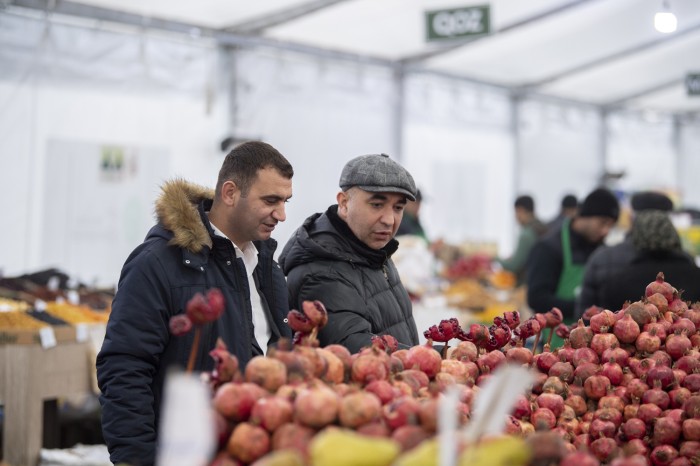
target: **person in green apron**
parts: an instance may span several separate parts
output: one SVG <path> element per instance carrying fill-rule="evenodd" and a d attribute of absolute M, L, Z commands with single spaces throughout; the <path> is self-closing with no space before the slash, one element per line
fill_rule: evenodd
<path fill-rule="evenodd" d="M 563 258 L 562 271 L 560 275 L 555 294 L 559 298 L 567 300 L 575 301 L 582 283 L 585 269 L 585 264 L 576 264 L 573 262 L 570 242 L 570 231 L 569 227 L 571 220 L 566 218 L 562 224 L 561 232 L 562 252 Z M 554 334 L 551 340 L 550 348 L 560 347 L 564 341 L 558 335 Z M 570 318 L 565 315 L 563 323 L 568 326 L 572 325 L 576 320 L 575 316 Z"/>
<path fill-rule="evenodd" d="M 544 313 L 557 306 L 562 312 L 565 324 L 570 325 L 579 318 L 574 311 L 576 298 L 583 280 L 585 265 L 590 256 L 602 243 L 619 216 L 619 204 L 614 194 L 607 189 L 596 189 L 588 195 L 582 204 L 579 213 L 572 219 L 563 221 L 561 229 L 551 232 L 536 244 L 528 258 L 527 289 L 528 304 L 535 312 Z M 562 340 L 554 334 L 551 344 L 551 349 L 562 345 Z M 543 337 L 550 336 L 548 330 Z"/>

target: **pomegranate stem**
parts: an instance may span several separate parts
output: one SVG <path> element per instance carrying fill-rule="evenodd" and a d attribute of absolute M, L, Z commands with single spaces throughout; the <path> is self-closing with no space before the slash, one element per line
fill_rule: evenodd
<path fill-rule="evenodd" d="M 200 326 L 195 326 L 194 338 L 188 361 L 187 368 L 187 374 L 192 373 L 197 353 L 200 339 L 201 330 Z"/>
<path fill-rule="evenodd" d="M 535 336 L 535 338 L 532 351 L 533 355 L 535 355 L 537 350 L 537 344 L 538 346 L 541 331 L 538 331 Z"/>

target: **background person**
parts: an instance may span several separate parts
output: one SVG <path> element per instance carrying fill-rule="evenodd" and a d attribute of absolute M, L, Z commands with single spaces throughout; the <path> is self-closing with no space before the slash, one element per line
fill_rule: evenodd
<path fill-rule="evenodd" d="M 567 194 L 561 199 L 560 210 L 556 217 L 546 224 L 546 226 L 548 231 L 552 231 L 555 229 L 559 228 L 565 219 L 570 219 L 574 217 L 578 211 L 578 200 L 574 194 Z"/>
<path fill-rule="evenodd" d="M 217 321 L 203 325 L 199 353 L 193 370 L 206 371 L 213 369 L 213 360 L 208 354 L 220 336 L 243 368 L 248 361 L 283 336 L 291 337 L 291 331 L 284 321 L 289 310 L 284 276 L 273 260 L 276 243 L 271 234 L 278 222 L 285 221 L 285 202 L 291 197 L 293 169 L 287 160 L 271 145 L 260 142 L 247 142 L 233 149 L 226 157 L 219 173 L 215 191 L 181 180 L 166 183 L 156 204 L 158 224 L 150 230 L 144 242 L 131 253 L 122 270 L 102 348 L 97 357 L 97 375 L 101 396 L 103 433 L 113 463 L 150 465 L 155 463 L 157 431 L 164 378 L 169 366 L 185 365 L 192 345 L 193 331 L 181 337 L 170 336 L 169 318 L 185 311 L 187 303 L 197 292 L 204 292 L 213 287 L 220 289 L 224 295 L 225 311 Z"/>
<path fill-rule="evenodd" d="M 654 280 L 659 272 L 663 272 L 666 281 L 682 292 L 681 297 L 684 301 L 696 301 L 700 299 L 700 269 L 696 265 L 692 257 L 682 250 L 680 238 L 667 213 L 659 210 L 645 210 L 635 216 L 629 238 L 635 252 L 627 264 L 615 268 L 600 285 L 594 304 L 613 311 L 621 309 L 625 301 L 637 301 L 643 297 L 647 285 Z"/>
<path fill-rule="evenodd" d="M 549 233 L 535 245 L 528 260 L 527 293 L 528 305 L 536 312 L 546 312 L 555 306 L 561 310 L 566 323 L 573 322 L 576 316 L 574 312 L 575 297 L 582 282 L 585 263 L 593 252 L 600 246 L 619 216 L 619 204 L 613 193 L 606 189 L 599 188 L 591 192 L 585 199 L 577 215 L 572 219 L 565 219 L 560 228 Z"/>
<path fill-rule="evenodd" d="M 615 311 L 621 308 L 625 299 L 618 303 L 616 297 L 611 295 L 608 285 L 613 277 L 620 277 L 623 273 L 623 269 L 629 271 L 629 265 L 634 262 L 648 263 L 653 262 L 655 257 L 659 257 L 659 265 L 663 264 L 667 259 L 671 262 L 682 259 L 682 262 L 694 262 L 692 257 L 681 250 L 676 251 L 672 246 L 660 248 L 663 254 L 655 252 L 643 253 L 639 245 L 647 244 L 642 242 L 635 245 L 633 238 L 643 233 L 638 229 L 653 226 L 658 227 L 659 235 L 663 230 L 669 234 L 669 241 L 680 241 L 678 234 L 668 218 L 668 222 L 658 220 L 659 215 L 667 217 L 674 207 L 670 198 L 659 192 L 645 191 L 634 194 L 631 199 L 631 205 L 633 213 L 632 227 L 621 243 L 613 246 L 604 246 L 597 250 L 591 256 L 586 266 L 581 293 L 576 304 L 576 311 L 579 316 L 589 307 L 593 305 L 605 307 Z M 657 273 L 664 270 L 660 268 L 651 274 L 641 289 L 631 294 L 629 299 L 636 300 L 642 295 L 646 285 L 655 278 Z M 647 212 L 657 212 L 651 217 L 657 221 L 637 221 L 638 216 Z M 631 289 L 627 285 L 624 289 Z"/>
<path fill-rule="evenodd" d="M 527 260 L 530 252 L 539 238 L 545 233 L 546 229 L 544 225 L 536 216 L 534 199 L 528 195 L 523 195 L 516 198 L 514 205 L 515 218 L 520 227 L 517 243 L 514 252 L 510 257 L 503 259 L 497 259 L 497 262 L 506 270 L 514 274 L 516 278 L 516 284 L 519 285 L 525 282 Z"/>
<path fill-rule="evenodd" d="M 417 189 L 415 199 L 415 201 L 409 201 L 405 207 L 402 220 L 397 231 L 396 236 L 409 235 L 419 236 L 427 242 L 429 242 L 420 220 L 419 216 L 422 203 L 422 194 L 419 188 Z"/>
<path fill-rule="evenodd" d="M 329 315 L 328 323 L 318 334 L 320 345 L 343 344 L 353 353 L 370 344 L 372 335 L 393 335 L 402 345 L 411 346 L 418 344 L 418 335 L 412 312 L 412 304 L 391 257 L 400 245 L 394 237 L 399 227 L 407 202 L 414 201 L 417 192 L 413 178 L 408 171 L 385 154 L 359 156 L 349 161 L 342 170 L 339 183 L 341 190 L 336 196 L 337 204 L 330 206 L 325 212 L 311 215 L 292 236 L 280 256 L 280 262 L 287 277 L 291 308 L 298 308 L 304 300 L 319 300 L 324 303 Z"/>

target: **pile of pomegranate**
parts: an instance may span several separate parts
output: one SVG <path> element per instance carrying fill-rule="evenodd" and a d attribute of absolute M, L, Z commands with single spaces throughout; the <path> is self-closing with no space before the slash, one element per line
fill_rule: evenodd
<path fill-rule="evenodd" d="M 308 459 L 308 445 L 315 434 L 329 426 L 342 426 L 370 436 L 391 437 L 407 451 L 436 433 L 438 402 L 445 387 L 456 385 L 460 390 L 459 422 L 468 423 L 473 400 L 482 384 L 498 366 L 508 362 L 532 367 L 537 378 L 529 393 L 520 397 L 505 423 L 507 434 L 538 438 L 529 444 L 532 449 L 532 464 L 589 465 L 692 465 L 700 463 L 700 338 L 700 303 L 689 305 L 661 274 L 647 286 L 643 300 L 626 304 L 618 312 L 591 307 L 573 328 L 564 327 L 558 308 L 521 323 L 517 312 L 504 313 L 491 327 L 475 324 L 465 331 L 453 319 L 427 329 L 426 336 L 445 343 L 459 339 L 445 360 L 431 343 L 401 350 L 391 336 L 375 337 L 371 346 L 354 355 L 340 344 L 318 348 L 314 329 L 326 323 L 325 310 L 320 302 L 306 303 L 294 320 L 297 333 L 294 346 L 289 343 L 251 360 L 243 372 L 221 344 L 211 353 L 218 364 L 210 378 L 217 421 L 220 451 L 212 465 L 252 464 L 273 450 L 292 449 Z M 534 354 L 524 341 L 547 331 L 568 337 L 563 347 Z"/>

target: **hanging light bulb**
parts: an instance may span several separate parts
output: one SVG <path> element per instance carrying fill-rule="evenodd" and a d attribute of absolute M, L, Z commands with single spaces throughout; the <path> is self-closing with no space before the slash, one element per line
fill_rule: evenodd
<path fill-rule="evenodd" d="M 671 33 L 676 31 L 677 27 L 677 19 L 675 15 L 671 12 L 668 4 L 668 0 L 663 0 L 663 9 L 655 14 L 654 21 L 654 25 L 656 30 L 662 33 Z"/>

